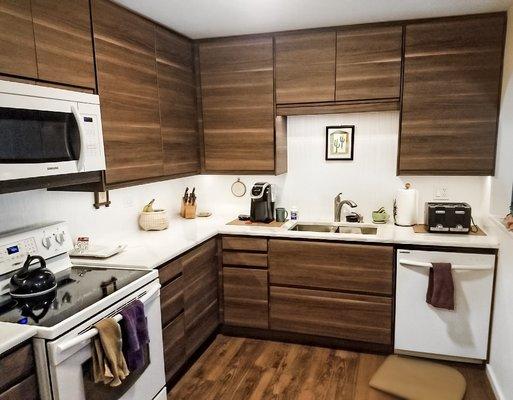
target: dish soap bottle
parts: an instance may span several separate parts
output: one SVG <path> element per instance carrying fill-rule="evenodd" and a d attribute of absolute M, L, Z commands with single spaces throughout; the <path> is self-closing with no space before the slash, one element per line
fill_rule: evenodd
<path fill-rule="evenodd" d="M 298 220 L 298 208 L 296 206 L 292 206 L 290 210 L 290 219 L 294 221 Z"/>

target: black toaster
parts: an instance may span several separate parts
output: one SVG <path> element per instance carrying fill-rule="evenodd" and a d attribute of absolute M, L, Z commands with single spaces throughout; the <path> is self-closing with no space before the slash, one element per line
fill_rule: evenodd
<path fill-rule="evenodd" d="M 469 204 L 465 203 L 461 203 L 427 202 L 425 210 L 425 220 L 429 232 L 440 233 L 469 233 L 471 230 L 471 223 L 472 219 L 471 214 L 471 208 Z"/>

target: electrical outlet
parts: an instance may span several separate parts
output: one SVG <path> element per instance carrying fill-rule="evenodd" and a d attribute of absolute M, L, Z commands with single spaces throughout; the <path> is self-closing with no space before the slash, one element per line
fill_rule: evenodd
<path fill-rule="evenodd" d="M 440 185 L 434 187 L 434 192 L 433 196 L 434 200 L 450 200 L 448 188 L 446 186 Z"/>

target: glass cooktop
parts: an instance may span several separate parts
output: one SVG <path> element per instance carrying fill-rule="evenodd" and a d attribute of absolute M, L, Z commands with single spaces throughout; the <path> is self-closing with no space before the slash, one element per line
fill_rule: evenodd
<path fill-rule="evenodd" d="M 14 299 L 8 294 L 0 296 L 0 321 L 41 326 L 46 327 L 52 327 L 127 285 L 148 273 L 147 271 L 120 269 L 111 269 L 84 267 L 73 267 L 56 275 L 58 286 L 56 290 L 49 294 L 30 299 Z"/>

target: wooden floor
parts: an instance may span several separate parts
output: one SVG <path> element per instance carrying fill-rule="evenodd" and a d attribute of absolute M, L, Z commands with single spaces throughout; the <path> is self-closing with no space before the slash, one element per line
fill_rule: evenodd
<path fill-rule="evenodd" d="M 286 399 L 317 400 L 390 400 L 396 398 L 370 388 L 368 382 L 385 357 L 381 356 L 315 347 L 268 341 L 230 337 L 219 335 L 213 343 L 169 393 L 168 400 L 229 400 Z M 472 366 L 457 366 L 465 377 L 468 385 L 466 400 L 480 400 L 495 399 L 488 384 L 484 369 Z"/>

